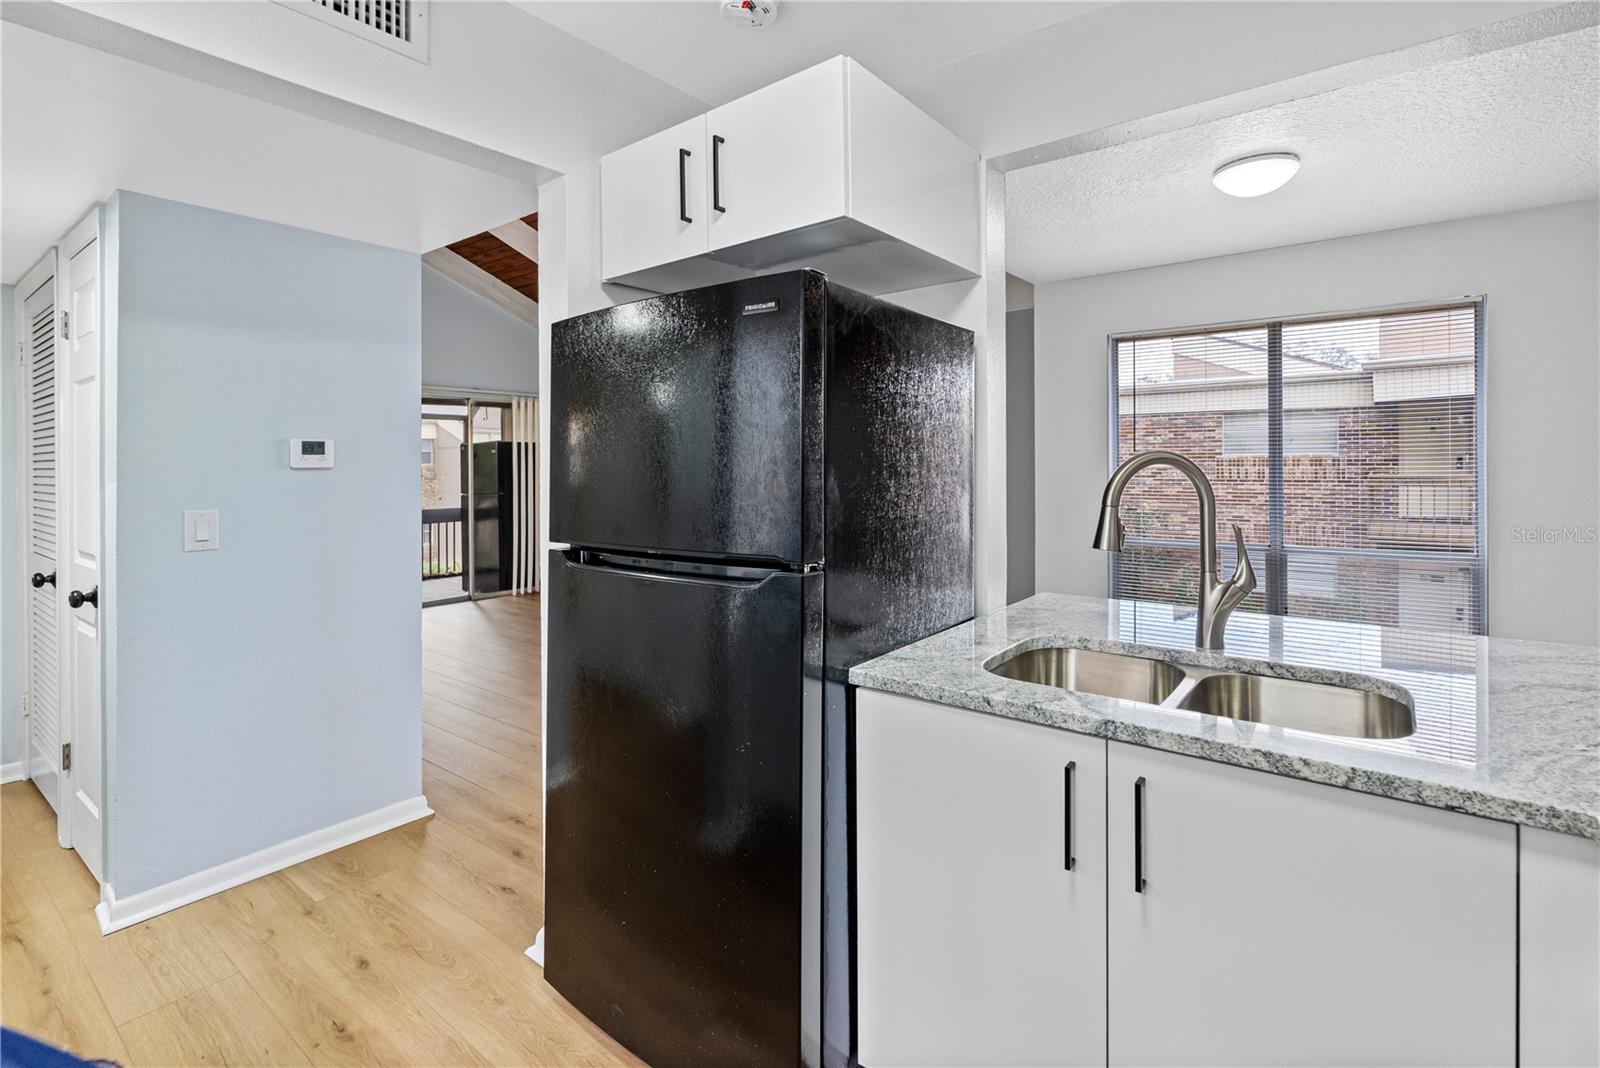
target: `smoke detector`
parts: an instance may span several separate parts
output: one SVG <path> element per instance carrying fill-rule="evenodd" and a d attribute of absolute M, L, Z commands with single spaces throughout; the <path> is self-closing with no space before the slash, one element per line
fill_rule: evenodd
<path fill-rule="evenodd" d="M 766 25 L 775 20 L 778 0 L 723 0 L 721 8 L 725 21 L 735 26 L 748 27 L 758 27 Z"/>

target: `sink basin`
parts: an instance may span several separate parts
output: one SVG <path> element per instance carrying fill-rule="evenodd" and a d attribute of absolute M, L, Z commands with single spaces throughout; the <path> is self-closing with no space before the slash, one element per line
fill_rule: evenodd
<path fill-rule="evenodd" d="M 991 672 L 1008 678 L 1070 690 L 1157 704 L 1169 696 L 1186 677 L 1181 668 L 1165 662 L 1136 656 L 1074 648 L 1042 647 L 1021 652 L 990 667 Z"/>
<path fill-rule="evenodd" d="M 1412 704 L 1373 690 L 1280 678 L 1276 676 L 1190 667 L 1142 656 L 1068 647 L 1041 647 L 1014 653 L 987 667 L 991 673 L 1020 681 L 1245 721 L 1337 736 L 1371 739 L 1397 739 L 1415 733 Z"/>
<path fill-rule="evenodd" d="M 1373 739 L 1403 738 L 1415 732 L 1412 708 L 1407 704 L 1373 691 L 1248 674 L 1220 673 L 1202 676 L 1191 690 L 1175 703 L 1175 707 L 1211 715 L 1332 735 Z"/>

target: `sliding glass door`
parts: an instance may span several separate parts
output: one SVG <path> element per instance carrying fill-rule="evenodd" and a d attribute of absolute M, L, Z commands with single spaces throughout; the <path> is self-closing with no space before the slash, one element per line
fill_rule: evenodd
<path fill-rule="evenodd" d="M 428 605 L 515 592 L 534 593 L 532 558 L 533 530 L 534 409 L 531 399 L 432 398 L 424 398 L 421 409 L 421 564 L 423 604 Z"/>
<path fill-rule="evenodd" d="M 420 532 L 422 599 L 424 605 L 465 600 L 471 593 L 468 559 L 470 551 L 466 503 L 470 484 L 469 405 L 462 401 L 432 401 L 424 399 L 421 410 L 421 521 Z"/>

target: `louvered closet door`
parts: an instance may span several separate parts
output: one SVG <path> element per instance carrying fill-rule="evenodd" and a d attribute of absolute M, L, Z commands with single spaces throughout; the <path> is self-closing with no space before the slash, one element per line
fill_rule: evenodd
<path fill-rule="evenodd" d="M 17 292 L 25 295 L 19 329 L 28 408 L 26 522 L 29 575 L 46 577 L 41 585 L 28 585 L 28 773 L 52 807 L 60 808 L 61 704 L 60 659 L 64 576 L 57 575 L 60 564 L 58 430 L 60 424 L 57 358 L 58 320 L 54 251 L 19 284 Z"/>

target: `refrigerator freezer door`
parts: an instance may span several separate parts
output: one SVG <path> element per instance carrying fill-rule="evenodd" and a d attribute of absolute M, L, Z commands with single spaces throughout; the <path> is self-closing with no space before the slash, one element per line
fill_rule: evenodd
<path fill-rule="evenodd" d="M 822 360 L 825 281 L 813 272 L 799 271 L 648 299 L 564 320 L 552 326 L 550 539 L 567 544 L 806 563 L 821 559 Z"/>
<path fill-rule="evenodd" d="M 802 936 L 804 760 L 807 713 L 805 592 L 822 577 L 775 571 L 760 580 L 686 577 L 589 566 L 552 552 L 549 584 L 548 765 L 546 865 L 546 978 L 577 1008 L 655 1067 L 797 1065 L 805 1010 L 815 999 L 802 996 L 803 975 L 816 976 Z"/>

